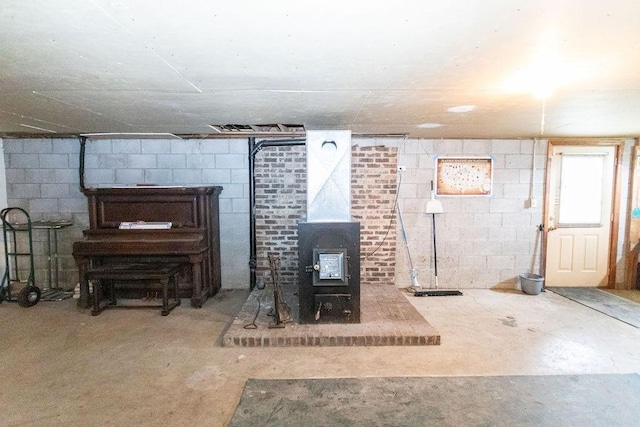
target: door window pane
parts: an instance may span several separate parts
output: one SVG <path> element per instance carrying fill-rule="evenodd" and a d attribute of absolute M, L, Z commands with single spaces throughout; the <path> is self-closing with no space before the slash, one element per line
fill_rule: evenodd
<path fill-rule="evenodd" d="M 560 202 L 558 214 L 558 225 L 586 225 L 599 226 L 602 222 L 603 173 L 605 154 L 562 154 L 560 181 Z"/>

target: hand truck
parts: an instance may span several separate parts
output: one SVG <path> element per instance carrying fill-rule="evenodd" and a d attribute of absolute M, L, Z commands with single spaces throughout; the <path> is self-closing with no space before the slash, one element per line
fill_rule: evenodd
<path fill-rule="evenodd" d="M 21 307 L 32 307 L 40 301 L 41 292 L 34 282 L 34 266 L 31 219 L 26 210 L 16 207 L 9 207 L 0 211 L 0 216 L 2 221 L 5 258 L 5 272 L 0 287 L 0 304 L 3 300 L 12 301 L 17 301 Z M 24 243 L 19 242 L 18 235 L 28 234 L 28 251 L 24 249 Z M 25 274 L 29 274 L 26 279 L 21 279 Z"/>

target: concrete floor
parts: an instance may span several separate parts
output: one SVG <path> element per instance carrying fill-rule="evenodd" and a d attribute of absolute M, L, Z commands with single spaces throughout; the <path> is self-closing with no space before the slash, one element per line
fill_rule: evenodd
<path fill-rule="evenodd" d="M 640 330 L 550 292 L 532 296 L 515 291 L 465 290 L 464 296 L 407 298 L 441 335 L 441 345 L 410 347 L 314 347 L 278 348 L 228 348 L 220 346 L 220 336 L 247 297 L 247 291 L 222 291 L 200 309 L 191 308 L 186 300 L 167 317 L 161 317 L 158 310 L 108 310 L 96 317 L 75 308 L 75 301 L 44 302 L 27 309 L 6 302 L 0 305 L 0 329 L 4 335 L 0 353 L 0 426 L 33 425 L 192 425 L 225 426 L 232 416 L 247 379 L 354 377 L 589 374 L 600 373 L 640 373 Z"/>

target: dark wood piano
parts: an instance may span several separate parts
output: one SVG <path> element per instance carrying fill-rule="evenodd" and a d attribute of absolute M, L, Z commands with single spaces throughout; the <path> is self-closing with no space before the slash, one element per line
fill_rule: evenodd
<path fill-rule="evenodd" d="M 179 286 L 180 297 L 191 298 L 192 306 L 201 307 L 208 297 L 214 295 L 221 287 L 220 258 L 219 218 L 218 200 L 222 187 L 217 186 L 199 187 L 165 187 L 146 186 L 140 187 L 87 188 L 83 192 L 88 197 L 89 229 L 84 231 L 83 239 L 73 243 L 73 254 L 79 270 L 80 294 L 79 307 L 86 308 L 90 306 L 89 287 L 84 275 L 88 268 L 111 263 L 180 263 Z M 171 229 L 119 229 L 120 222 L 172 222 Z"/>

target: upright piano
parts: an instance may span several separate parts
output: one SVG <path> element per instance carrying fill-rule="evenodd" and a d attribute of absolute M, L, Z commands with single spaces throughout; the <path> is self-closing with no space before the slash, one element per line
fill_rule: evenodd
<path fill-rule="evenodd" d="M 207 299 L 218 291 L 221 285 L 219 219 L 219 206 L 218 199 L 223 187 L 216 186 L 196 187 L 177 187 L 141 186 L 135 187 L 88 188 L 82 190 L 88 199 L 89 229 L 83 231 L 83 239 L 73 243 L 73 255 L 79 270 L 80 296 L 78 306 L 84 308 L 90 307 L 89 286 L 84 276 L 88 268 L 113 263 L 180 263 L 179 284 L 180 297 L 190 298 L 193 306 L 200 307 Z M 122 222 L 171 222 L 171 229 L 119 229 Z"/>

